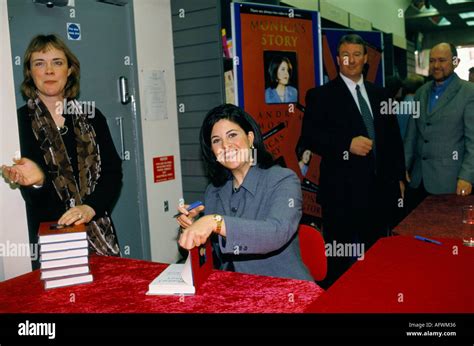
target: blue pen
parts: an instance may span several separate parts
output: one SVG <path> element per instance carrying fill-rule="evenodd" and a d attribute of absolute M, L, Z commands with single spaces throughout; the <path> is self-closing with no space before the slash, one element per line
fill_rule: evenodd
<path fill-rule="evenodd" d="M 420 236 L 417 235 L 413 237 L 415 238 L 415 239 L 431 243 L 439 245 L 442 245 L 442 243 L 438 241 L 427 238 Z"/>
<path fill-rule="evenodd" d="M 191 210 L 196 208 L 204 204 L 200 201 L 195 201 L 197 202 L 193 202 L 191 205 L 190 204 L 186 210 L 188 211 L 192 211 Z M 173 216 L 175 218 L 181 215 L 181 213 L 177 213 L 177 214 Z"/>

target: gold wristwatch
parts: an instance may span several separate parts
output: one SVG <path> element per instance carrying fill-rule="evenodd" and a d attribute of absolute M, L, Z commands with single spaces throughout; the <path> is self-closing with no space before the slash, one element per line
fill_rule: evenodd
<path fill-rule="evenodd" d="M 222 216 L 218 214 L 214 214 L 213 216 L 213 220 L 216 221 L 216 225 L 217 224 L 215 232 L 220 235 L 221 229 L 222 224 L 223 220 Z"/>

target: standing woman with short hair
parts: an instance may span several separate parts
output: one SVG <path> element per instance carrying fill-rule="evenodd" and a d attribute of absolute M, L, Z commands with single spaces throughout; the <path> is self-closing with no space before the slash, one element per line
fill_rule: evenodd
<path fill-rule="evenodd" d="M 27 99 L 27 104 L 18 110 L 18 123 L 22 158 L 14 160 L 13 166 L 2 166 L 3 174 L 8 180 L 19 185 L 26 204 L 30 239 L 30 243 L 37 243 L 39 222 L 54 221 L 66 225 L 87 224 L 88 239 L 91 251 L 104 255 L 120 255 L 116 233 L 109 214 L 120 192 L 122 183 L 121 161 L 116 152 L 105 117 L 94 107 L 90 113 L 85 113 L 76 99 L 80 89 L 80 64 L 77 58 L 57 35 L 38 35 L 32 39 L 26 51 L 24 61 L 24 80 L 21 86 L 22 92 Z M 34 261 L 34 268 L 39 264 Z"/>

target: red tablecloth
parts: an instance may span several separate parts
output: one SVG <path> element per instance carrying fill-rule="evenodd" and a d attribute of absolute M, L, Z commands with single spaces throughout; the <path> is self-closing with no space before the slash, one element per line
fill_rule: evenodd
<path fill-rule="evenodd" d="M 427 237 L 432 237 L 455 238 L 461 239 L 470 234 L 467 230 L 463 228 L 462 221 L 462 207 L 466 205 L 474 205 L 474 195 L 467 196 L 447 195 L 437 195 L 428 197 L 414 210 L 394 229 L 394 233 L 402 235 L 421 235 Z"/>
<path fill-rule="evenodd" d="M 447 239 L 440 239 L 443 245 L 438 245 L 417 240 L 412 237 L 395 236 L 381 239 L 365 254 L 364 260 L 357 262 L 318 299 L 309 307 L 308 312 L 339 312 L 358 313 L 363 312 L 386 313 L 410 313 L 414 312 L 427 313 L 447 313 L 474 312 L 474 281 L 473 277 L 474 249 L 463 245 L 461 240 Z"/>
<path fill-rule="evenodd" d="M 213 271 L 196 296 L 145 296 L 150 282 L 165 269 L 166 265 L 152 262 L 119 258 L 91 256 L 90 263 L 94 279 L 93 283 L 53 289 L 45 291 L 40 278 L 40 271 L 35 271 L 0 283 L 0 312 L 31 313 L 233 313 L 301 313 L 324 291 L 314 283 L 307 281 L 293 280 L 220 271 Z"/>

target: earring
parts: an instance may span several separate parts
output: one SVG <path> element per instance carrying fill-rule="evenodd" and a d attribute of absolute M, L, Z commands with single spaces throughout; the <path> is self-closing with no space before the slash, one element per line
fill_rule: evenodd
<path fill-rule="evenodd" d="M 253 164 L 254 160 L 254 152 L 255 146 L 254 148 L 253 142 L 250 147 L 250 162 L 252 162 Z"/>

